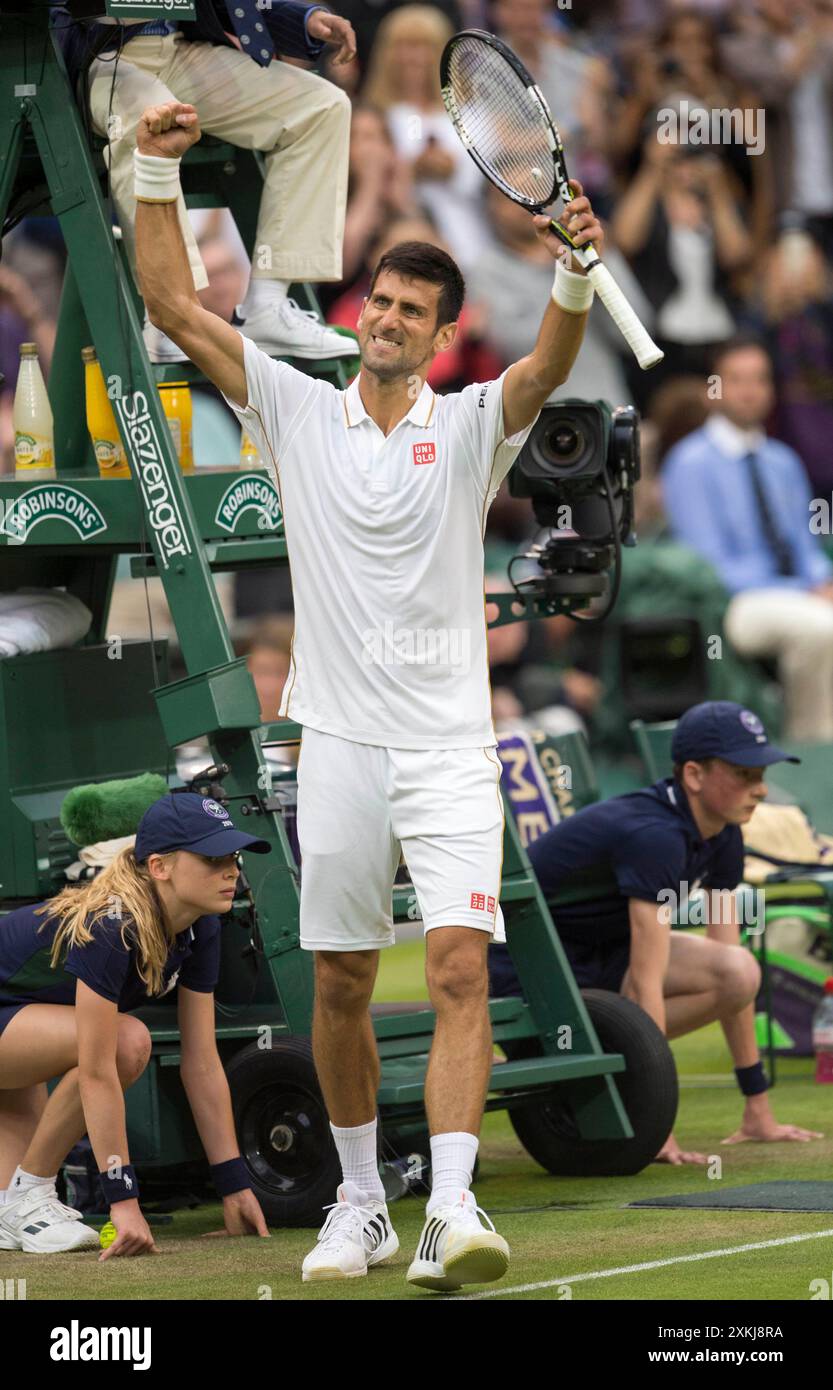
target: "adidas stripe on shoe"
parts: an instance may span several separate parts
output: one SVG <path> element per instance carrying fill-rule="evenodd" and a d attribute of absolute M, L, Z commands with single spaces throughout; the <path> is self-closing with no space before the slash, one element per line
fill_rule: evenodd
<path fill-rule="evenodd" d="M 504 1238 L 498 1234 L 488 1216 L 477 1205 L 473 1192 L 464 1192 L 456 1202 L 438 1207 L 426 1220 L 414 1259 L 407 1273 L 409 1283 L 436 1290 L 456 1290 L 465 1284 L 493 1282 L 505 1273 L 509 1262 L 509 1247 Z M 481 1217 L 489 1224 L 484 1227 Z"/>
<path fill-rule="evenodd" d="M 338 1188 L 337 1201 L 330 1209 L 314 1248 L 305 1258 L 302 1268 L 302 1281 L 307 1282 L 359 1277 L 365 1275 L 370 1267 L 397 1253 L 400 1243 L 392 1228 L 385 1203 L 369 1198 L 352 1183 L 346 1181 Z"/>

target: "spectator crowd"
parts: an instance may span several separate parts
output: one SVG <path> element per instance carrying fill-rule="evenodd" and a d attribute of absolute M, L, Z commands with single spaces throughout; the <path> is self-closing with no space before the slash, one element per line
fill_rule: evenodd
<path fill-rule="evenodd" d="M 395 242 L 417 238 L 447 248 L 466 275 L 467 297 L 457 341 L 434 365 L 428 381 L 440 393 L 492 378 L 532 348 L 551 285 L 552 267 L 527 214 L 488 185 L 460 144 L 445 113 L 439 87 L 439 57 L 449 36 L 462 27 L 488 28 L 506 40 L 530 68 L 560 125 L 569 167 L 605 223 L 608 264 L 666 356 L 658 368 L 642 374 L 597 298 L 574 370 L 558 395 L 635 405 L 640 411 L 643 479 L 638 490 L 638 530 L 643 545 L 677 547 L 696 568 L 709 570 L 722 597 L 721 639 L 763 688 L 779 687 L 783 733 L 794 738 L 833 740 L 833 571 L 830 536 L 811 527 L 811 500 L 833 495 L 833 0 L 701 0 L 696 6 L 659 0 L 602 0 L 571 6 L 551 0 L 461 0 L 432 4 L 334 0 L 331 9 L 352 21 L 358 42 L 356 59 L 338 64 L 326 49 L 317 69 L 346 92 L 353 104 L 342 281 L 317 286 L 323 316 L 333 325 L 354 329 L 374 263 Z M 593 726 L 611 686 L 604 648 L 625 640 L 616 619 L 593 637 L 563 617 L 491 634 L 494 713 L 499 729 L 550 711 L 551 727 Z M 47 381 L 66 257 L 57 219 L 28 217 L 4 238 L 0 290 L 0 471 L 13 471 L 12 406 L 20 341 L 36 341 Z M 229 577 L 225 603 L 239 651 L 249 653 L 270 719 L 276 711 L 291 636 L 291 594 L 284 572 Z M 229 213 L 191 213 L 209 283 L 200 297 L 227 318 L 244 294 L 247 258 Z M 487 520 L 487 566 L 494 590 L 505 587 L 506 562 L 536 536 L 528 504 L 511 498 L 504 484 Z M 216 394 L 206 389 L 205 449 L 196 441 L 196 464 L 218 464 L 236 445 L 235 424 Z M 699 616 L 683 583 L 678 616 Z M 696 695 L 734 694 L 711 686 Z M 143 636 L 144 603 L 134 613 Z"/>

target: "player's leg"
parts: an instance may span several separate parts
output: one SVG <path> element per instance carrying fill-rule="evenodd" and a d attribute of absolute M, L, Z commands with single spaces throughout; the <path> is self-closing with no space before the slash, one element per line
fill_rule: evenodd
<path fill-rule="evenodd" d="M 498 918 L 502 854 L 503 808 L 499 793 L 500 764 L 486 749 L 433 752 L 395 750 L 395 831 L 399 835 L 421 908 L 426 936 L 426 977 L 436 1020 L 425 1090 L 431 1141 L 432 1191 L 427 1205 L 425 1226 L 408 1273 L 408 1281 L 433 1289 L 451 1289 L 500 1277 L 508 1266 L 509 1248 L 478 1208 L 471 1186 L 479 1133 L 492 1062 L 491 1026 L 488 1009 L 487 948 Z"/>
<path fill-rule="evenodd" d="M 180 99 L 196 106 L 204 132 L 264 154 L 265 171 L 248 292 L 239 310 L 242 331 L 268 352 L 307 358 L 355 355 L 355 342 L 313 322 L 286 299 L 291 282 L 339 281 L 342 273 L 342 248 L 347 186 L 350 104 L 344 93 L 332 83 L 286 63 L 275 62 L 263 69 L 237 50 L 196 44 L 179 44 L 165 77 Z"/>
<path fill-rule="evenodd" d="M 426 936 L 426 979 L 436 1022 L 425 1087 L 425 1104 L 431 1135 L 462 1133 L 478 1136 L 492 1064 L 492 1042 L 488 1003 L 487 950 L 491 933 L 465 926 L 434 927 Z M 461 1172 L 440 1173 L 443 1180 L 442 1196 L 449 1197 L 460 1187 Z M 435 1198 L 439 1193 L 436 1169 L 433 1181 Z"/>
<path fill-rule="evenodd" d="M 80 1214 L 58 1202 L 55 1186 L 59 1165 L 87 1129 L 80 1097 L 75 1010 L 69 1005 L 31 1004 L 17 1012 L 0 1035 L 0 1184 L 6 1183 L 6 1200 L 0 1208 L 0 1248 L 17 1248 L 38 1254 L 97 1246 L 97 1234 L 81 1224 Z M 120 1081 L 125 1090 L 142 1073 L 150 1054 L 150 1039 L 146 1026 L 128 1014 L 119 1016 L 116 1063 Z M 28 1096 L 33 1125 L 20 1124 L 21 1097 Z M 44 1082 L 57 1075 L 62 1078 L 46 1100 Z"/>
<path fill-rule="evenodd" d="M 377 1163 L 376 1095 L 379 1081 L 379 1059 L 368 1008 L 376 976 L 380 949 L 394 942 L 390 895 L 400 851 L 392 837 L 384 788 L 384 751 L 304 728 L 298 767 L 298 835 L 303 865 L 301 884 L 301 946 L 315 952 L 315 996 L 312 1035 L 316 1069 L 330 1119 L 344 1179 L 314 1248 L 303 1262 L 304 1281 L 355 1277 L 396 1252 L 399 1243 L 391 1226 Z"/>
<path fill-rule="evenodd" d="M 760 981 L 760 970 L 750 951 L 740 945 L 731 945 L 675 931 L 671 933 L 670 956 L 663 989 L 666 1009 L 666 1033 L 670 1040 L 717 1020 L 723 1021 L 730 1019 L 750 1004 L 756 996 Z"/>
<path fill-rule="evenodd" d="M 369 1005 L 378 968 L 379 951 L 315 952 L 315 997 L 312 1034 L 316 1069 L 331 1122 L 339 1128 L 363 1126 L 375 1121 L 380 1065 L 369 1010 Z"/>

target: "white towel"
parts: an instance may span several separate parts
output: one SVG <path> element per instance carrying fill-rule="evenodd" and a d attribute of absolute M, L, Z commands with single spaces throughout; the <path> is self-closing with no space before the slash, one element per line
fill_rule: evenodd
<path fill-rule="evenodd" d="M 22 588 L 12 593 L 0 593 L 0 659 L 28 653 L 73 646 L 83 638 L 89 630 L 92 622 L 92 613 L 78 598 L 59 589 Z"/>
<path fill-rule="evenodd" d="M 72 881 L 78 881 L 81 877 L 90 878 L 95 877 L 95 870 L 106 868 L 121 850 L 135 843 L 135 834 L 84 846 L 79 851 L 79 859 L 65 868 L 66 877 Z"/>

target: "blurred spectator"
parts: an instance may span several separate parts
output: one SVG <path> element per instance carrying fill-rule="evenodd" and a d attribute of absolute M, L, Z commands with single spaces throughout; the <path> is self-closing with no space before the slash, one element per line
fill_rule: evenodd
<path fill-rule="evenodd" d="M 667 382 L 652 394 L 649 401 L 648 413 L 657 434 L 656 442 L 657 458 L 660 465 L 671 448 L 683 438 L 701 427 L 705 422 L 708 411 L 708 403 L 705 382 L 701 376 L 690 375 L 675 377 Z"/>
<path fill-rule="evenodd" d="M 475 263 L 487 240 L 481 210 L 482 177 L 461 144 L 446 113 L 440 93 L 439 66 L 443 48 L 454 31 L 450 22 L 436 9 L 424 4 L 409 4 L 388 14 L 379 26 L 362 95 L 365 100 L 385 113 L 396 149 L 411 167 L 418 197 L 428 210 L 446 245 L 464 273 Z"/>
<path fill-rule="evenodd" d="M 665 361 L 651 372 L 651 385 L 677 373 L 706 372 L 714 347 L 731 336 L 736 328 L 730 306 L 729 274 L 751 256 L 752 240 L 738 208 L 724 163 L 705 147 L 661 143 L 653 132 L 645 142 L 643 163 L 618 203 L 611 224 L 612 239 L 630 262 L 642 288 L 656 313 L 655 338 L 665 354 Z"/>
<path fill-rule="evenodd" d="M 429 370 L 427 379 L 432 388 L 440 392 L 458 391 L 471 382 L 492 380 L 504 369 L 499 357 L 483 339 L 484 318 L 478 308 L 465 304 L 460 316 L 458 334 L 451 348 L 439 354 Z M 355 330 L 364 299 L 368 292 L 373 269 L 384 252 L 401 241 L 418 240 L 445 248 L 432 223 L 422 216 L 391 220 L 371 247 L 361 279 L 332 305 L 328 318 L 329 322 Z"/>
<path fill-rule="evenodd" d="M 734 32 L 724 38 L 723 49 L 728 69 L 743 81 L 754 83 L 767 110 L 767 148 L 774 156 L 774 168 L 780 172 L 774 186 L 780 210 L 792 210 L 810 219 L 812 228 L 821 241 L 827 255 L 833 254 L 833 3 L 829 0 L 793 0 L 786 6 L 779 0 L 756 0 L 755 5 L 738 5 L 733 9 Z"/>
<path fill-rule="evenodd" d="M 291 645 L 294 626 L 293 618 L 285 616 L 260 619 L 251 628 L 248 634 L 240 637 L 235 643 L 236 654 L 247 658 L 247 668 L 253 677 L 260 703 L 262 722 L 267 723 L 277 721 L 282 694 L 291 666 Z"/>
<path fill-rule="evenodd" d="M 542 728 L 555 735 L 584 729 L 584 716 L 591 713 L 599 693 L 599 684 L 592 676 L 571 666 L 554 664 L 551 655 L 552 647 L 564 640 L 545 624 L 562 621 L 575 632 L 569 620 L 520 621 L 486 628 L 493 718 L 496 731 L 517 728 Z M 493 572 L 486 575 L 485 590 L 487 594 L 512 592 L 512 586 L 505 574 Z M 487 622 L 497 617 L 497 607 L 487 603 Z"/>
<path fill-rule="evenodd" d="M 757 84 L 734 73 L 724 61 L 716 22 L 700 8 L 684 5 L 671 12 L 654 32 L 633 32 L 620 46 L 620 52 L 630 71 L 629 88 L 621 102 L 611 136 L 611 143 L 620 160 L 626 160 L 637 152 L 648 129 L 655 127 L 656 111 L 678 104 L 685 97 L 691 109 L 715 110 L 752 105 Z"/>
<path fill-rule="evenodd" d="M 741 657 L 776 657 L 785 696 L 787 738 L 833 740 L 833 567 L 809 529 L 810 490 L 798 455 L 785 444 L 767 437 L 763 428 L 774 403 L 770 360 L 764 348 L 751 339 L 739 339 L 720 350 L 713 365 L 721 383 L 721 399 L 704 426 L 677 444 L 667 458 L 662 477 L 666 508 L 675 536 L 711 562 L 732 597 L 725 616 L 726 635 Z"/>
<path fill-rule="evenodd" d="M 829 495 L 833 490 L 833 458 L 829 444 L 833 436 L 833 279 L 830 265 L 817 242 L 808 233 L 796 230 L 784 233 L 766 257 L 759 282 L 770 349 L 774 357 L 776 389 L 775 433 L 798 452 L 804 463 L 814 491 Z"/>
<path fill-rule="evenodd" d="M 396 153 L 384 114 L 371 105 L 360 103 L 353 106 L 350 141 L 348 196 L 343 245 L 343 278 L 340 286 L 328 287 L 330 296 L 319 296 L 323 305 L 330 303 L 347 288 L 355 283 L 365 270 L 370 249 L 393 217 L 416 215 L 418 211 L 414 198 L 410 166 Z"/>
<path fill-rule="evenodd" d="M 554 8 L 550 0 L 494 0 L 490 7 L 494 31 L 514 50 L 534 77 L 550 108 L 567 154 L 570 173 L 581 181 L 597 212 L 605 213 L 604 199 L 607 194 L 610 172 L 605 158 L 611 131 L 610 109 L 613 81 L 607 65 L 602 59 L 581 50 L 572 36 L 557 29 L 554 24 Z"/>
<path fill-rule="evenodd" d="M 12 421 L 13 402 L 19 366 L 19 349 L 22 342 L 36 342 L 41 368 L 47 381 L 55 340 L 56 326 L 53 318 L 46 313 L 38 296 L 32 291 L 24 277 L 5 264 L 0 264 L 0 370 L 6 379 L 0 389 L 0 473 L 14 473 L 14 433 Z"/>
<path fill-rule="evenodd" d="M 468 299 L 482 309 L 488 337 L 500 355 L 504 367 L 532 351 L 552 289 L 553 259 L 538 237 L 530 213 L 489 184 L 486 194 L 486 211 L 495 241 L 480 257 L 468 276 Z M 570 376 L 555 393 L 558 398 L 572 396 L 606 400 L 613 405 L 625 404 L 631 399 L 621 361 L 630 350 L 603 305 L 596 298 L 591 309 L 584 339 Z M 613 248 L 604 259 L 641 318 L 650 325 L 651 309 L 623 258 Z"/>
<path fill-rule="evenodd" d="M 386 14 L 410 2 L 410 0 L 340 0 L 337 12 L 350 20 L 356 35 L 357 47 L 357 58 L 362 70 L 366 71 L 371 53 L 375 45 L 377 32 Z M 430 0 L 432 7 L 436 8 L 450 21 L 454 33 L 465 27 L 482 26 L 483 14 L 475 11 L 482 9 L 483 0 Z"/>
<path fill-rule="evenodd" d="M 67 257 L 57 218 L 28 217 L 3 238 L 3 261 L 6 267 L 20 275 L 39 302 L 44 316 L 53 322 L 57 321 Z"/>

